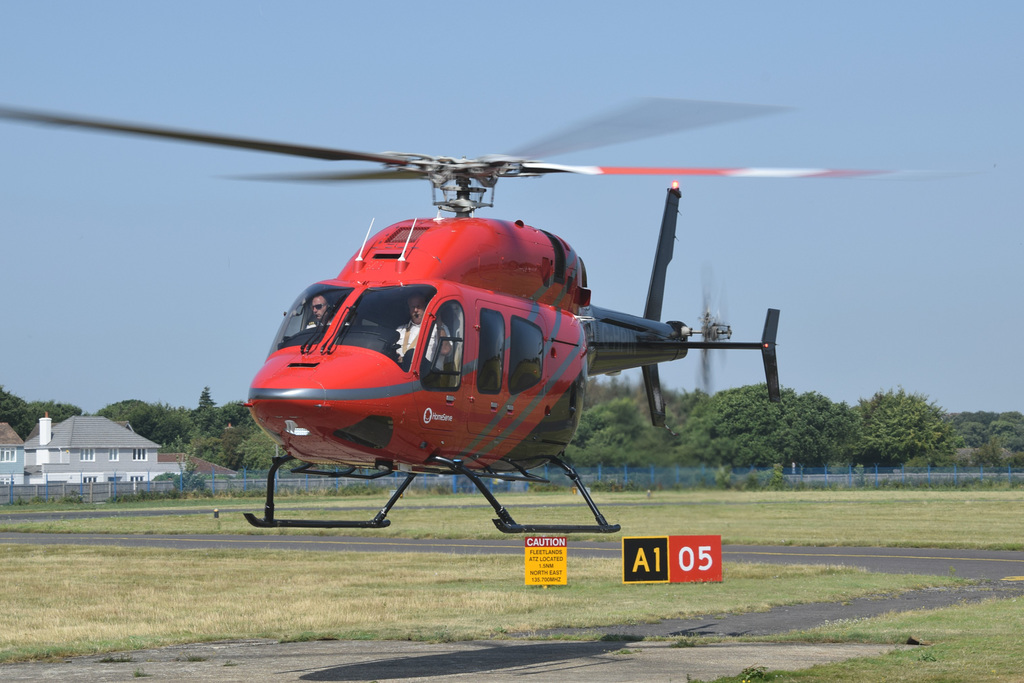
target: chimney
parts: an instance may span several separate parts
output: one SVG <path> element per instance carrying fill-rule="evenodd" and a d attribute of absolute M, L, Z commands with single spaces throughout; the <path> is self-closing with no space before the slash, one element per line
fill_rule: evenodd
<path fill-rule="evenodd" d="M 39 440 L 40 446 L 46 446 L 52 440 L 52 421 L 47 412 L 46 412 L 43 418 L 39 418 L 39 425 L 40 429 L 39 436 Z"/>

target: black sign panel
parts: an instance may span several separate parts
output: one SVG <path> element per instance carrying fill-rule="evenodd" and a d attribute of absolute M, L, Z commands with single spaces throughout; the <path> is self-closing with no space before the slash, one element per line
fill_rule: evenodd
<path fill-rule="evenodd" d="M 622 537 L 623 583 L 652 583 L 669 581 L 669 540 L 667 536 L 659 537 Z"/>

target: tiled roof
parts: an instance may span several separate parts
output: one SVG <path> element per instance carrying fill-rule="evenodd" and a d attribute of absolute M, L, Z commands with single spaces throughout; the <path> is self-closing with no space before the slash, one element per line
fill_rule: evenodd
<path fill-rule="evenodd" d="M 210 462 L 200 458 L 193 456 L 189 459 L 196 467 L 196 472 L 203 474 L 209 473 L 227 476 L 237 475 L 236 471 Z"/>
<path fill-rule="evenodd" d="M 0 422 L 0 444 L 5 445 L 19 445 L 24 442 L 7 422 Z"/>
<path fill-rule="evenodd" d="M 195 467 L 197 472 L 201 474 L 213 474 L 225 476 L 233 476 L 237 475 L 237 471 L 210 462 L 194 456 L 188 456 L 183 453 L 158 453 L 158 463 L 181 463 L 187 458 Z"/>
<path fill-rule="evenodd" d="M 104 417 L 92 416 L 75 416 L 52 426 L 52 440 L 44 447 L 65 449 L 76 448 L 148 448 L 157 449 L 159 445 Z M 37 433 L 24 443 L 27 451 L 40 448 L 39 437 Z"/>

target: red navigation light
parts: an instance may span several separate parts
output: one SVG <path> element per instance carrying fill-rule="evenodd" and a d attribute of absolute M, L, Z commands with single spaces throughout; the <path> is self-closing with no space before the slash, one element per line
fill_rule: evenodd
<path fill-rule="evenodd" d="M 671 189 L 676 190 L 680 189 L 679 188 L 679 181 L 675 180 L 671 182 Z"/>

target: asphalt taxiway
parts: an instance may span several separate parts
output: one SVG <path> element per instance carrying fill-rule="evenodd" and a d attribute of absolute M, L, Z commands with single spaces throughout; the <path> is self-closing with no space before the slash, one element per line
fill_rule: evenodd
<path fill-rule="evenodd" d="M 257 549 L 335 552 L 370 552 L 472 554 L 523 554 L 522 538 L 483 540 L 449 539 L 410 539 L 378 537 L 260 534 L 201 535 L 197 534 L 65 534 L 0 532 L 0 543 L 108 545 L 178 549 Z M 963 578 L 998 580 L 1024 576 L 1024 552 L 958 549 L 851 547 L 760 546 L 722 545 L 723 561 L 777 564 L 826 564 L 862 567 L 872 572 L 900 574 L 949 575 Z M 621 558 L 621 542 L 574 541 L 570 538 L 568 551 L 572 556 L 614 558 Z"/>

